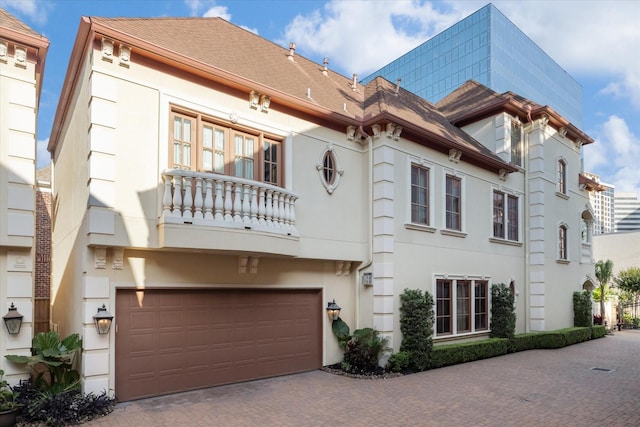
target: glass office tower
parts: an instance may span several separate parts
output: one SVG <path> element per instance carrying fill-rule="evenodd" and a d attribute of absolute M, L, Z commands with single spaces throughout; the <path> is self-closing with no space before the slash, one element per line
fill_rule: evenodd
<path fill-rule="evenodd" d="M 576 126 L 582 127 L 582 86 L 541 49 L 493 5 L 489 4 L 471 15 L 385 66 L 363 80 L 365 84 L 377 76 L 382 76 L 393 83 L 402 78 L 401 86 L 430 101 L 436 103 L 469 79 L 473 79 L 499 93 L 512 91 L 541 105 L 548 105 Z"/>

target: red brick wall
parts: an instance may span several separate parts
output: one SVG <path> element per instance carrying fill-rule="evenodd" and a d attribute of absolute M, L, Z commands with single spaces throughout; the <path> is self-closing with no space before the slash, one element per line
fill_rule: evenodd
<path fill-rule="evenodd" d="M 35 298 L 50 298 L 50 279 L 51 257 L 51 192 L 36 191 L 36 240 L 35 244 L 36 248 L 35 253 L 36 260 L 35 265 Z"/>

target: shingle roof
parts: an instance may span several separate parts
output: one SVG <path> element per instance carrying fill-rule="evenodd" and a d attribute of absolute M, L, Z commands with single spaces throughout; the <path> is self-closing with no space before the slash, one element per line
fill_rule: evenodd
<path fill-rule="evenodd" d="M 325 125 L 346 129 L 346 125 L 365 126 L 392 121 L 404 126 L 403 134 L 417 142 L 445 152 L 450 148 L 462 149 L 477 165 L 494 170 L 505 168 L 511 171 L 516 170 L 451 123 L 429 102 L 405 90 L 400 90 L 395 95 L 395 85 L 381 78 L 377 78 L 365 87 L 348 78 L 302 56 L 220 18 L 118 18 L 84 17 L 82 21 L 72 56 L 61 103 L 58 114 L 64 115 L 71 96 L 73 81 L 77 71 L 71 69 L 86 57 L 80 51 L 88 45 L 82 37 L 107 37 L 132 46 L 132 62 L 136 54 L 149 56 L 200 74 L 215 81 L 243 90 L 260 89 L 261 93 L 271 95 L 271 102 L 314 114 Z M 58 140 L 55 122 L 49 149 L 53 150 Z"/>
<path fill-rule="evenodd" d="M 415 132 L 422 130 L 428 131 L 432 136 L 440 139 L 439 143 L 444 145 L 448 141 L 454 144 L 457 148 L 483 156 L 489 159 L 502 161 L 496 155 L 465 132 L 455 126 L 430 102 L 414 94 L 395 85 L 380 76 L 368 83 L 365 90 L 365 117 L 370 116 L 374 117 L 383 114 L 391 116 L 404 123 L 404 126 L 409 126 Z"/>
<path fill-rule="evenodd" d="M 41 35 L 32 29 L 17 18 L 12 15 L 5 10 L 0 7 L 0 28 L 4 27 L 21 33 L 30 35 L 40 37 Z"/>
<path fill-rule="evenodd" d="M 190 58 L 295 97 L 343 113 L 347 110 L 353 115 L 361 115 L 362 91 L 353 91 L 350 86 L 351 80 L 330 70 L 324 75 L 322 66 L 295 53 L 292 60 L 288 59 L 288 50 L 249 31 L 218 18 L 107 18 L 91 17 L 92 21 L 117 30 L 153 44 L 164 49 Z"/>
<path fill-rule="evenodd" d="M 570 138 L 583 144 L 590 144 L 594 140 L 548 106 L 541 105 L 510 91 L 500 94 L 475 81 L 468 81 L 440 101 L 436 105 L 437 109 L 444 114 L 449 121 L 455 125 L 461 126 L 504 111 L 518 117 L 524 122 L 534 120 L 545 114 L 556 128 L 564 127 L 568 132 Z"/>

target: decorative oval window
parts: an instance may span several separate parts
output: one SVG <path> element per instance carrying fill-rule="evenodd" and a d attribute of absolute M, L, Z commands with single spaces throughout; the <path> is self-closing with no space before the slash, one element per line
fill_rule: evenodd
<path fill-rule="evenodd" d="M 340 169 L 338 161 L 332 144 L 329 144 L 323 152 L 321 157 L 321 161 L 316 165 L 320 178 L 328 193 L 331 195 L 339 183 L 340 178 L 344 171 Z"/>
<path fill-rule="evenodd" d="M 323 175 L 325 182 L 329 185 L 333 184 L 335 176 L 336 171 L 335 170 L 335 160 L 333 156 L 333 152 L 329 151 L 324 153 L 323 164 Z"/>

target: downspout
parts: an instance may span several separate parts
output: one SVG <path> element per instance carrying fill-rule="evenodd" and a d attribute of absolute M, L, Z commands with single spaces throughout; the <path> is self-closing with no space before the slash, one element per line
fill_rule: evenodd
<path fill-rule="evenodd" d="M 368 150 L 368 154 L 367 158 L 368 166 L 367 200 L 368 242 L 368 257 L 365 263 L 358 267 L 356 271 L 355 290 L 354 289 L 356 317 L 355 318 L 355 328 L 360 330 L 360 301 L 359 294 L 362 284 L 362 276 L 364 270 L 371 266 L 373 259 L 373 155 L 372 151 L 373 145 L 373 138 L 365 132 L 361 124 L 357 130 L 358 135 L 367 141 Z"/>

